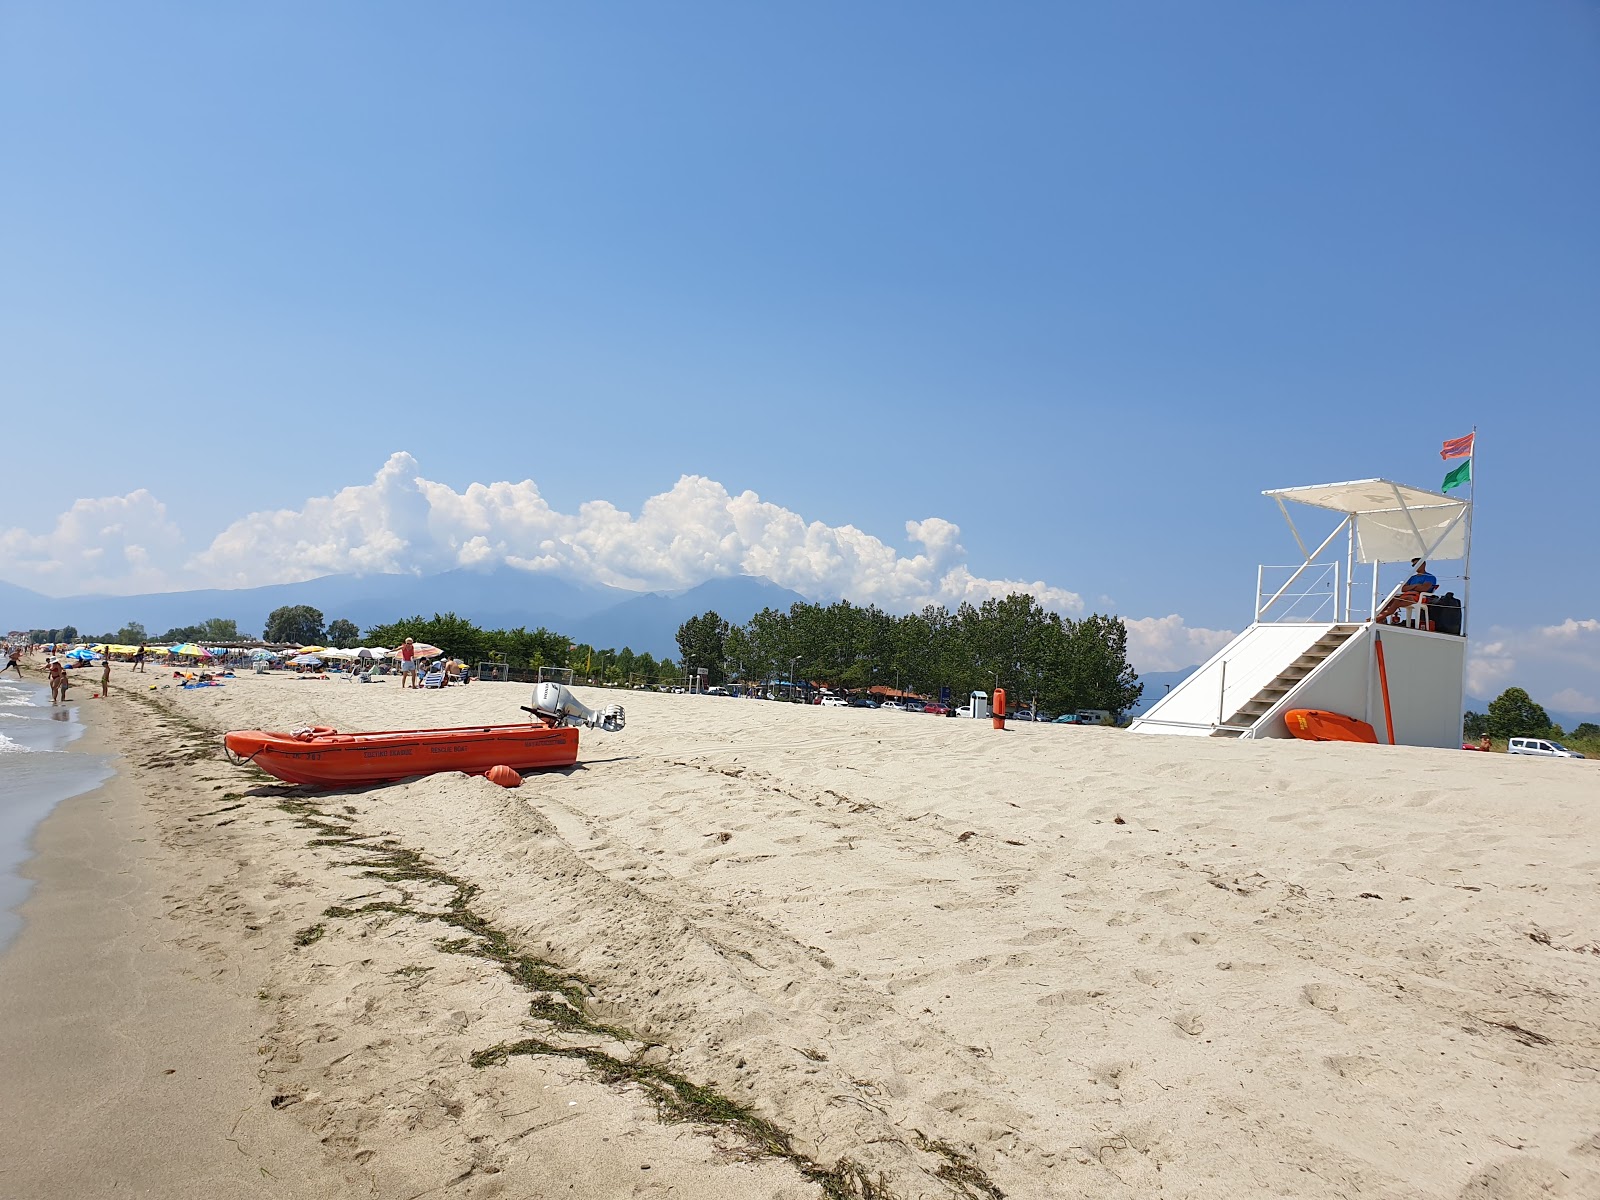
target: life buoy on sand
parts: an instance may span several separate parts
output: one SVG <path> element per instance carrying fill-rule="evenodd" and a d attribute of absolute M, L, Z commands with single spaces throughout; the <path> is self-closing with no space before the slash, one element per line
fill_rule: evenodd
<path fill-rule="evenodd" d="M 1301 740 L 1353 742 L 1379 744 L 1375 728 L 1366 722 L 1340 714 L 1319 710 L 1297 710 L 1286 711 L 1284 719 L 1290 733 Z"/>

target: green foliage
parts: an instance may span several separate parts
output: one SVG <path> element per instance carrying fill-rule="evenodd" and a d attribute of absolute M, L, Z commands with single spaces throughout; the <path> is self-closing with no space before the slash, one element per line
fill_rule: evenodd
<path fill-rule="evenodd" d="M 709 684 L 720 685 L 727 679 L 728 657 L 726 643 L 730 630 L 729 623 L 712 610 L 683 622 L 677 632 L 676 639 L 682 660 L 686 667 L 692 669 L 707 668 Z"/>
<path fill-rule="evenodd" d="M 1569 735 L 1576 740 L 1591 740 L 1600 739 L 1600 726 L 1593 722 L 1585 721 L 1576 726 Z"/>
<path fill-rule="evenodd" d="M 501 661 L 517 669 L 534 669 L 548 665 L 570 665 L 581 671 L 584 661 L 573 652 L 575 661 L 568 663 L 570 641 L 566 636 L 541 628 L 531 632 L 521 627 L 510 630 L 485 630 L 452 612 L 425 617 L 418 615 L 387 624 L 374 625 L 367 630 L 363 641 L 394 648 L 407 637 L 436 646 L 472 665 L 482 661 Z"/>
<path fill-rule="evenodd" d="M 1465 739 L 1476 741 L 1490 731 L 1489 717 L 1485 714 L 1469 711 L 1464 714 L 1463 727 L 1463 735 Z"/>
<path fill-rule="evenodd" d="M 65 642 L 74 642 L 78 640 L 78 630 L 73 626 L 69 625 L 61 628 L 58 632 L 57 640 Z"/>
<path fill-rule="evenodd" d="M 356 624 L 346 619 L 340 618 L 329 623 L 326 632 L 326 638 L 331 645 L 337 648 L 350 648 L 356 646 L 360 640 L 360 629 Z"/>
<path fill-rule="evenodd" d="M 1560 737 L 1560 733 L 1554 729 L 1546 710 L 1534 701 L 1525 690 L 1519 687 L 1510 687 L 1488 705 L 1488 732 L 1496 739 L 1516 737 Z"/>
<path fill-rule="evenodd" d="M 233 619 L 219 618 L 211 618 L 199 624 L 175 627 L 162 634 L 157 640 L 164 642 L 181 642 L 190 641 L 204 643 L 241 640 L 241 636 Z"/>
<path fill-rule="evenodd" d="M 270 613 L 267 619 L 263 639 L 269 642 L 292 642 L 304 645 L 321 642 L 325 637 L 322 611 L 308 605 L 295 605 L 277 608 Z"/>
<path fill-rule="evenodd" d="M 149 640 L 145 627 L 137 621 L 130 621 L 109 638 L 115 644 L 136 646 Z"/>
<path fill-rule="evenodd" d="M 1049 712 L 1101 707 L 1120 714 L 1136 704 L 1143 688 L 1127 661 L 1127 630 L 1119 618 L 1097 615 L 1074 621 L 1043 609 L 1030 595 L 1019 593 L 950 611 L 931 605 L 919 613 L 897 618 L 873 606 L 795 604 L 787 613 L 765 608 L 743 626 L 729 627 L 714 611 L 692 619 L 679 628 L 678 643 L 687 664 L 711 667 L 713 683 L 730 676 L 756 682 L 790 678 L 791 669 L 799 679 L 855 690 L 881 684 L 930 695 L 947 685 L 958 697 L 977 689 L 1007 688 L 1013 706 L 1034 702 Z"/>

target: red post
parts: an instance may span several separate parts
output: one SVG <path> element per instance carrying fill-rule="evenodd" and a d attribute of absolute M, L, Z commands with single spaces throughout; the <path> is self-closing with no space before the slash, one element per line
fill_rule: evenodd
<path fill-rule="evenodd" d="M 1006 696 L 1004 689 L 996 688 L 994 692 L 992 711 L 992 724 L 994 729 L 1001 730 L 1005 729 L 1005 718 Z"/>
<path fill-rule="evenodd" d="M 1392 714 L 1383 646 L 1380 634 L 1375 630 L 1374 635 L 1384 714 L 1389 745 L 1394 745 Z"/>

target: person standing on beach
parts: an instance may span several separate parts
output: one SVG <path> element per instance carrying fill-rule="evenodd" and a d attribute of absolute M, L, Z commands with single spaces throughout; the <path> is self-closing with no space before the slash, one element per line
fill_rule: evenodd
<path fill-rule="evenodd" d="M 133 671 L 137 673 L 144 673 L 145 669 L 146 653 L 146 644 L 140 643 L 133 660 Z"/>
<path fill-rule="evenodd" d="M 67 683 L 66 671 L 60 661 L 53 657 L 47 661 L 47 668 L 53 706 L 66 700 Z"/>
<path fill-rule="evenodd" d="M 416 687 L 416 664 L 414 642 L 412 638 L 407 637 L 404 641 L 399 650 L 401 661 L 401 687 Z"/>
<path fill-rule="evenodd" d="M 108 698 L 110 681 L 111 661 L 109 651 L 102 656 L 102 667 L 100 685 L 100 694 L 102 698 Z"/>

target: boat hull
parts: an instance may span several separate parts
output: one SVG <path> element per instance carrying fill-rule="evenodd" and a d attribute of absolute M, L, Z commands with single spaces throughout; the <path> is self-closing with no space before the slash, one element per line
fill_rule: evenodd
<path fill-rule="evenodd" d="M 1290 733 L 1297 738 L 1314 741 L 1336 741 L 1378 744 L 1375 728 L 1366 722 L 1340 714 L 1319 710 L 1294 709 L 1285 712 L 1284 719 Z"/>
<path fill-rule="evenodd" d="M 570 727 L 547 727 L 526 724 L 343 734 L 328 729 L 300 735 L 256 730 L 227 732 L 223 740 L 231 759 L 248 761 L 285 782 L 321 788 L 353 787 L 448 771 L 480 776 L 495 765 L 507 765 L 520 773 L 571 766 L 577 762 L 578 729 Z"/>

